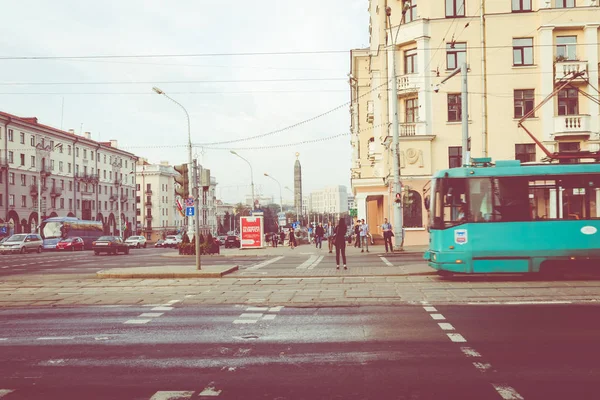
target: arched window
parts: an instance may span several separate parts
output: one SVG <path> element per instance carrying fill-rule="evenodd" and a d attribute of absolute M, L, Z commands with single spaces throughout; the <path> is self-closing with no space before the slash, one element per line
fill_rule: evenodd
<path fill-rule="evenodd" d="M 403 215 L 404 219 L 403 224 L 405 228 L 420 228 L 423 226 L 422 219 L 422 199 L 420 194 L 416 191 L 410 190 L 407 195 L 404 199 L 403 210 Z"/>

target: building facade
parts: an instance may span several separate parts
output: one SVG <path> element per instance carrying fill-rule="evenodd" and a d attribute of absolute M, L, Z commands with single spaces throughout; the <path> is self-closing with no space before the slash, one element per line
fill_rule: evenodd
<path fill-rule="evenodd" d="M 136 200 L 137 208 L 136 212 L 138 232 L 152 242 L 161 239 L 168 234 L 180 231 L 184 224 L 184 217 L 177 207 L 175 201 L 175 186 L 174 177 L 178 174 L 168 162 L 164 161 L 159 164 L 150 164 L 144 159 L 140 159 L 136 166 L 137 188 Z"/>
<path fill-rule="evenodd" d="M 320 189 L 322 190 L 315 191 L 310 194 L 310 211 L 316 213 L 328 213 L 339 214 L 348 212 L 348 195 L 346 186 L 336 185 Z"/>
<path fill-rule="evenodd" d="M 471 157 L 490 157 L 494 159 L 518 159 L 524 162 L 539 161 L 545 156 L 521 127 L 516 122 L 552 93 L 558 82 L 580 71 L 582 75 L 540 108 L 524 125 L 551 151 L 596 150 L 600 147 L 598 85 L 600 7 L 597 1 L 587 0 L 576 3 L 568 0 L 530 1 L 468 2 L 461 0 L 439 0 L 434 2 L 371 0 L 369 4 L 370 26 L 370 47 L 351 51 L 351 72 L 352 188 L 359 218 L 366 218 L 376 235 L 380 235 L 381 220 L 393 216 L 394 199 L 391 148 L 393 134 L 391 124 L 393 115 L 390 85 L 397 84 L 398 100 L 400 177 L 404 190 L 404 226 L 406 230 L 405 245 L 428 243 L 426 228 L 427 214 L 423 199 L 428 195 L 430 176 L 437 170 L 460 166 L 462 161 L 461 75 L 442 81 L 464 62 L 468 64 L 468 122 Z M 397 80 L 392 83 L 392 57 L 395 57 Z M 391 27 L 387 23 L 386 7 L 391 7 Z M 407 11 L 402 21 L 402 8 Z"/>
<path fill-rule="evenodd" d="M 76 217 L 80 219 L 102 221 L 106 234 L 119 234 L 119 210 L 121 217 L 123 235 L 135 233 L 135 170 L 136 156 L 119 149 L 117 141 L 99 142 L 92 140 L 89 131 L 80 136 L 75 134 L 73 130 L 65 131 L 41 124 L 35 117 L 25 118 L 0 112 L 0 223 L 8 223 L 14 233 L 35 232 L 43 219 L 49 217 Z M 41 213 L 39 209 L 38 196 L 41 196 Z"/>

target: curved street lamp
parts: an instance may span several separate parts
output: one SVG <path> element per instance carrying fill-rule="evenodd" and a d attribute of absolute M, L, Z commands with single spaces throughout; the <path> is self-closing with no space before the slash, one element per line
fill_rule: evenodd
<path fill-rule="evenodd" d="M 232 150 L 229 152 L 234 155 L 235 155 L 243 160 L 249 165 L 251 173 L 251 187 L 252 203 L 251 207 L 253 212 L 255 209 L 255 199 L 254 190 L 253 171 L 252 166 L 248 160 L 240 155 L 236 152 Z"/>

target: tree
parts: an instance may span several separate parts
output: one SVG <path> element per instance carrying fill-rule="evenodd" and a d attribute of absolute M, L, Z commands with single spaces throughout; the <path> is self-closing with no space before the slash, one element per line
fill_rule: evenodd
<path fill-rule="evenodd" d="M 230 230 L 231 229 L 229 228 L 233 226 L 231 221 L 232 217 L 232 216 L 227 210 L 224 215 L 223 221 L 223 225 L 221 226 L 222 230 L 222 233 L 220 234 L 225 234 Z"/>
<path fill-rule="evenodd" d="M 241 202 L 237 204 L 234 209 L 236 214 L 239 214 L 239 216 L 246 216 L 250 215 L 250 207 L 249 207 Z"/>

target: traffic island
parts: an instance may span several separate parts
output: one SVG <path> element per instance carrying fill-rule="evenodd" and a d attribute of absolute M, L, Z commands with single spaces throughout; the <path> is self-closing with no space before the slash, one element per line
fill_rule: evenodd
<path fill-rule="evenodd" d="M 129 278 L 144 279 L 158 279 L 163 278 L 167 279 L 178 278 L 218 278 L 238 270 L 239 265 L 223 265 L 203 266 L 201 270 L 197 270 L 193 264 L 186 266 L 171 266 L 149 267 L 116 268 L 99 271 L 96 274 L 98 278 L 108 278 L 125 279 Z"/>

